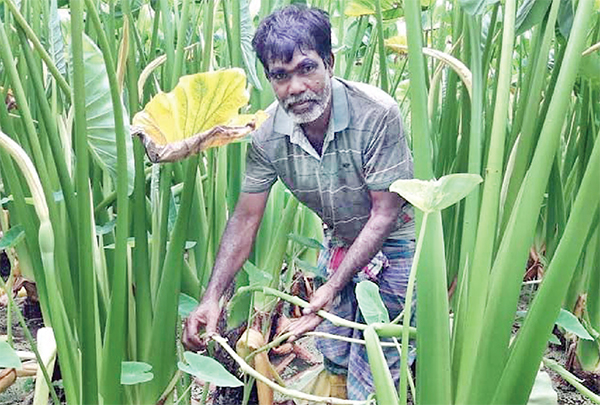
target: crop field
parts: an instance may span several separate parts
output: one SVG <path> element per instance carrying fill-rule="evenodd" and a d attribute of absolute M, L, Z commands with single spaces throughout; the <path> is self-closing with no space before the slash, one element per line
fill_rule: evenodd
<path fill-rule="evenodd" d="M 306 0 L 296 2 L 326 10 L 331 20 L 335 76 L 380 87 L 398 102 L 414 163 L 414 179 L 394 183 L 391 188 L 413 205 L 417 214 L 416 252 L 410 276 L 409 299 L 415 295 L 414 318 L 410 308 L 394 320 L 382 309 L 378 288 L 363 281 L 357 288 L 366 322 L 344 324 L 363 330 L 376 390 L 367 401 L 317 397 L 285 382 L 270 364 L 283 340 L 274 335 L 279 319 L 296 315 L 309 299 L 323 235 L 321 220 L 278 182 L 273 186 L 252 252 L 230 289 L 217 336 L 212 336 L 205 353 L 188 352 L 181 343 L 182 323 L 204 294 L 227 221 L 240 195 L 251 132 L 264 121 L 275 95 L 250 43 L 260 20 L 291 0 L 0 0 L 0 304 L 4 311 L 0 331 L 0 402 L 12 403 L 1 392 L 17 385 L 32 404 L 218 404 L 220 393 L 237 389 L 236 403 L 285 404 L 300 400 L 343 405 L 517 404 L 600 403 L 600 0 Z M 383 357 L 383 338 L 391 338 L 401 354 L 400 382 L 395 385 Z M 33 327 L 22 302 L 39 305 L 38 324 Z M 549 377 L 562 389 L 578 392 L 575 399 L 558 399 Z M 310 346 L 296 345 L 295 358 L 310 361 Z M 416 347 L 416 364 L 409 363 L 411 346 Z"/>

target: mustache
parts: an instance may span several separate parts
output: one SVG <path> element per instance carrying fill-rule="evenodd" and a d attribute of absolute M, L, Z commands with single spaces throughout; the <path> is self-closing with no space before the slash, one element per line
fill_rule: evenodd
<path fill-rule="evenodd" d="M 293 105 L 299 103 L 311 101 L 314 102 L 319 102 L 320 100 L 317 94 L 310 90 L 305 91 L 307 92 L 297 95 L 290 96 L 284 100 L 284 105 L 286 109 L 291 107 Z"/>

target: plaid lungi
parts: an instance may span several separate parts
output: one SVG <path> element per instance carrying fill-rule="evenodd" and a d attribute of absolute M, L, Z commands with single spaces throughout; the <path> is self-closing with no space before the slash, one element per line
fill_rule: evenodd
<path fill-rule="evenodd" d="M 404 306 L 404 299 L 413 258 L 415 245 L 414 240 L 387 240 L 380 251 L 373 259 L 369 265 L 362 269 L 346 287 L 338 294 L 328 312 L 349 320 L 364 322 L 359 309 L 355 293 L 356 282 L 368 279 L 378 284 L 382 298 L 392 320 L 399 315 Z M 348 399 L 357 400 L 364 400 L 375 391 L 365 346 L 333 339 L 317 338 L 317 348 L 323 354 L 325 369 L 334 374 L 347 374 L 347 387 Z M 318 265 L 319 271 L 325 278 L 337 269 L 347 248 L 343 248 L 326 238 L 325 244 L 326 249 L 321 252 Z M 333 326 L 331 322 L 325 320 L 317 327 L 317 331 L 329 333 L 363 340 L 362 332 L 351 328 Z M 400 357 L 397 348 L 384 348 L 384 353 L 394 379 L 397 384 L 399 376 Z"/>

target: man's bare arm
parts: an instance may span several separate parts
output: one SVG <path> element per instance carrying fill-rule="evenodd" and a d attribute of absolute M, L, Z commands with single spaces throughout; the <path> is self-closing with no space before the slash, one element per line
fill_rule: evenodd
<path fill-rule="evenodd" d="M 319 309 L 326 308 L 332 300 L 352 279 L 355 274 L 370 262 L 380 249 L 394 227 L 404 201 L 397 193 L 382 191 L 371 191 L 372 206 L 370 216 L 366 224 L 350 247 L 342 262 L 336 271 L 325 284 L 318 289 L 313 296 L 309 306 L 302 311 L 305 315 L 290 325 L 285 331 L 292 333 L 291 341 L 306 332 L 314 329 L 322 320 L 316 313 Z"/>
<path fill-rule="evenodd" d="M 187 348 L 197 350 L 203 345 L 198 335 L 201 328 L 205 326 L 207 334 L 215 332 L 220 311 L 219 306 L 219 300 L 237 273 L 249 256 L 257 231 L 261 222 L 268 197 L 268 192 L 262 193 L 241 193 L 233 215 L 229 220 L 221 240 L 220 246 L 207 289 L 204 294 L 201 303 L 189 316 L 186 321 L 183 336 L 183 343 Z"/>

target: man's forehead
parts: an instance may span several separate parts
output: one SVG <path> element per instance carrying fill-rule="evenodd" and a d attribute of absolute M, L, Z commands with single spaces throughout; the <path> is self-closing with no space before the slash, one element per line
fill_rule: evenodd
<path fill-rule="evenodd" d="M 296 48 L 294 52 L 293 56 L 291 60 L 287 62 L 280 59 L 269 61 L 269 70 L 272 71 L 275 69 L 289 70 L 294 68 L 301 63 L 307 61 L 313 61 L 318 63 L 321 59 L 321 58 L 317 52 L 313 50 L 301 50 Z"/>

